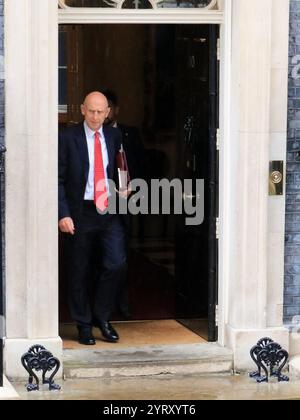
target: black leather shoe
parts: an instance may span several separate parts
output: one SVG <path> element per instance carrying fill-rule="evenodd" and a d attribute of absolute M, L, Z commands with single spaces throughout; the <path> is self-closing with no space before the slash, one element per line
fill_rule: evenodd
<path fill-rule="evenodd" d="M 78 342 L 83 345 L 95 345 L 96 343 L 96 341 L 94 337 L 90 328 L 78 327 Z"/>
<path fill-rule="evenodd" d="M 97 326 L 98 326 L 102 334 L 106 341 L 112 342 L 116 342 L 119 340 L 119 336 L 110 323 L 105 321 L 100 321 L 102 322 L 97 322 Z"/>

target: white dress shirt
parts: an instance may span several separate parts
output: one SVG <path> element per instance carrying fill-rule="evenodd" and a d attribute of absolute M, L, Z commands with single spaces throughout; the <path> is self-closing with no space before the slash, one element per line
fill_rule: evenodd
<path fill-rule="evenodd" d="M 88 126 L 86 122 L 84 122 L 84 127 L 86 138 L 88 150 L 89 160 L 89 172 L 88 179 L 86 187 L 84 199 L 87 200 L 94 200 L 94 149 L 95 131 L 91 130 Z M 107 148 L 105 138 L 103 131 L 103 126 L 99 130 L 100 135 L 100 139 L 102 151 L 103 163 L 105 175 L 105 179 L 107 191 L 109 196 L 109 189 L 107 168 L 109 162 Z"/>

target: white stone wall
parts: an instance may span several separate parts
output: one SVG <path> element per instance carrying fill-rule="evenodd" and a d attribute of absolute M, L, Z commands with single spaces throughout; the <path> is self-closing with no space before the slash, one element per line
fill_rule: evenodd
<path fill-rule="evenodd" d="M 58 281 L 57 200 L 57 70 L 58 50 L 57 3 L 52 0 L 5 0 L 5 31 L 6 117 L 6 142 L 7 146 L 6 175 L 6 319 L 5 364 L 7 376 L 22 377 L 25 373 L 19 358 L 33 344 L 42 344 L 61 359 L 61 341 L 58 335 Z"/>

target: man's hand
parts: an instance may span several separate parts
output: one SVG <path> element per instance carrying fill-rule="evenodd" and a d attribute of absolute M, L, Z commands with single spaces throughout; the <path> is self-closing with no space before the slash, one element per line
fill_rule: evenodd
<path fill-rule="evenodd" d="M 127 199 L 130 195 L 132 191 L 130 190 L 124 190 L 120 191 L 117 191 L 120 197 L 124 199 Z"/>
<path fill-rule="evenodd" d="M 68 217 L 64 218 L 59 221 L 59 227 L 60 231 L 64 233 L 68 233 L 72 235 L 76 234 L 75 233 L 75 229 L 74 224 L 72 218 Z"/>
<path fill-rule="evenodd" d="M 125 190 L 119 190 L 115 189 L 115 190 L 121 198 L 126 199 L 131 195 L 132 191 L 131 185 L 129 182 L 128 188 Z"/>

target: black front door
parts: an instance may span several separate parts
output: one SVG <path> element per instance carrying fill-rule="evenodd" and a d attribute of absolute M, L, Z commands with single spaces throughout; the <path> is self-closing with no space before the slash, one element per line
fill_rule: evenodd
<path fill-rule="evenodd" d="M 176 316 L 183 323 L 196 331 L 203 331 L 203 322 L 208 322 L 208 341 L 215 341 L 217 337 L 215 314 L 217 291 L 217 247 L 216 230 L 217 206 L 217 152 L 216 148 L 217 108 L 217 35 L 218 27 L 205 25 L 193 26 L 186 25 L 177 27 L 176 45 L 177 55 L 177 73 L 178 101 L 181 105 L 177 116 L 178 132 L 178 174 L 181 179 L 192 179 L 194 184 L 192 190 L 186 192 L 183 197 L 184 202 L 189 201 L 196 207 L 196 200 L 204 200 L 204 221 L 200 225 L 190 226 L 186 225 L 186 214 L 177 220 L 176 231 Z M 200 196 L 201 192 L 196 189 L 196 179 L 204 180 L 204 197 Z"/>

